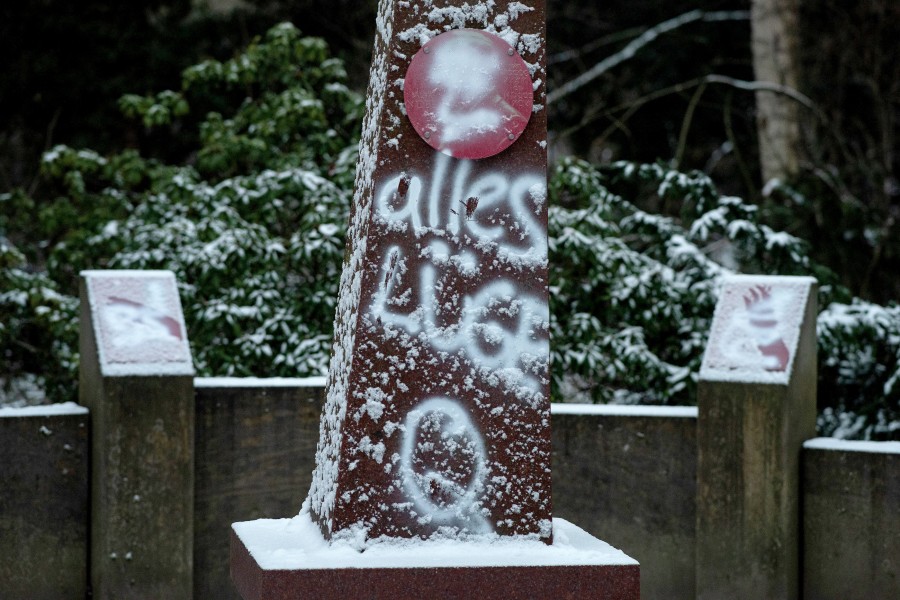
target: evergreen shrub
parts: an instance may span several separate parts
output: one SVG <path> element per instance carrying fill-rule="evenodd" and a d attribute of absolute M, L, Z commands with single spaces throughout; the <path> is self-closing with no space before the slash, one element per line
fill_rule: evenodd
<path fill-rule="evenodd" d="M 346 72 L 320 39 L 303 37 L 295 27 L 282 23 L 230 61 L 207 61 L 183 71 L 182 90 L 122 97 L 119 108 L 148 128 L 172 135 L 202 108 L 197 149 L 183 162 L 171 165 L 129 150 L 108 156 L 58 145 L 43 156 L 42 173 L 57 192 L 53 199 L 36 200 L 19 190 L 0 195 L 0 380 L 10 403 L 10 388 L 23 382 L 44 388 L 48 401 L 74 400 L 77 377 L 77 273 L 83 269 L 170 269 L 176 274 L 199 375 L 308 376 L 326 373 L 364 98 L 348 88 Z M 693 404 L 700 362 L 722 275 L 733 272 L 813 274 L 820 280 L 819 353 L 820 431 L 842 437 L 900 439 L 900 306 L 879 306 L 851 299 L 827 270 L 811 262 L 806 242 L 763 224 L 756 206 L 718 193 L 710 178 L 698 173 L 682 173 L 660 165 L 623 162 L 598 167 L 571 158 L 554 167 L 550 180 L 552 387 L 554 401 Z"/>

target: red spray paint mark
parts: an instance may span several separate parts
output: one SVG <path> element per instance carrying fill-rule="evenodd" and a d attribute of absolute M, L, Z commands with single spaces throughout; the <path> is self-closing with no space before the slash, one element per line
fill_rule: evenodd
<path fill-rule="evenodd" d="M 779 329 L 779 323 L 771 293 L 771 286 L 759 285 L 750 289 L 748 294 L 743 297 L 748 313 L 748 322 L 753 329 L 758 348 L 765 358 L 765 367 L 766 371 L 782 372 L 786 370 L 790 357 L 790 353 L 781 336 Z"/>
<path fill-rule="evenodd" d="M 183 340 L 183 336 L 180 325 L 177 320 L 157 310 L 140 303 L 119 297 L 110 296 L 106 305 L 116 307 L 126 307 L 130 309 L 127 318 L 136 325 L 141 324 L 156 324 L 164 327 L 169 335 L 179 340 Z"/>

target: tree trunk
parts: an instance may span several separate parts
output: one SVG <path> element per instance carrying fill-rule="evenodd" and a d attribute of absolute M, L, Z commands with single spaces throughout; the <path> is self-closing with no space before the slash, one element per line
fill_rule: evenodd
<path fill-rule="evenodd" d="M 797 89 L 799 69 L 797 56 L 799 0 L 752 0 L 751 12 L 753 61 L 756 80 Z M 798 172 L 800 159 L 801 139 L 799 106 L 796 101 L 785 95 L 770 91 L 756 91 L 757 125 L 762 179 L 764 183 L 774 178 L 784 179 Z"/>

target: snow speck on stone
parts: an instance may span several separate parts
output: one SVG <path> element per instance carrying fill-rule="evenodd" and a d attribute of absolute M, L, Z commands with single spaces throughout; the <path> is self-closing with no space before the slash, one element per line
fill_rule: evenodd
<path fill-rule="evenodd" d="M 542 183 L 538 183 L 531 186 L 528 191 L 535 205 L 535 210 L 536 214 L 540 214 L 541 208 L 547 199 L 547 190 L 546 185 Z"/>
<path fill-rule="evenodd" d="M 511 2 L 504 11 L 498 10 L 493 0 L 479 2 L 465 3 L 461 6 L 434 8 L 432 0 L 425 0 L 424 5 L 427 11 L 428 21 L 436 27 L 432 29 L 424 23 L 419 23 L 414 27 L 398 33 L 398 38 L 405 42 L 416 41 L 422 46 L 443 31 L 471 27 L 476 27 L 497 35 L 521 52 L 536 54 L 541 46 L 540 35 L 531 35 L 520 44 L 520 33 L 513 28 L 513 24 L 523 14 L 535 9 L 520 2 Z M 535 63 L 529 66 L 533 76 L 537 68 Z"/>
<path fill-rule="evenodd" d="M 520 2 L 510 2 L 507 8 L 507 12 L 509 15 L 510 19 L 514 20 L 518 18 L 521 14 L 533 11 L 535 9 Z"/>

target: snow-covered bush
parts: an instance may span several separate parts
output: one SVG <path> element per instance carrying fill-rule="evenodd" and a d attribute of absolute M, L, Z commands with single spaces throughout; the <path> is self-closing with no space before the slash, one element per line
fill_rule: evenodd
<path fill-rule="evenodd" d="M 832 304 L 820 313 L 818 320 L 819 360 L 819 410 L 818 429 L 822 435 L 853 439 L 900 439 L 900 306 L 895 304 L 885 307 L 855 299 L 849 304 Z"/>
<path fill-rule="evenodd" d="M 280 25 L 231 61 L 202 63 L 183 72 L 183 90 L 121 98 L 121 109 L 157 135 L 183 135 L 189 125 L 196 129 L 195 145 L 184 164 L 164 164 L 131 150 L 107 156 L 60 146 L 44 155 L 42 170 L 58 199 L 40 204 L 19 191 L 0 196 L 0 385 L 14 381 L 44 386 L 51 400 L 73 399 L 77 377 L 77 273 L 84 268 L 172 269 L 177 276 L 198 372 L 205 375 L 305 376 L 323 373 L 326 369 L 362 111 L 362 98 L 348 89 L 342 63 L 329 58 L 322 41 L 303 37 L 291 25 Z M 551 174 L 550 228 L 553 396 L 556 401 L 692 404 L 703 348 L 716 301 L 719 276 L 732 271 L 815 275 L 820 281 L 820 397 L 822 432 L 859 437 L 900 437 L 900 309 L 853 302 L 832 280 L 830 273 L 809 261 L 805 242 L 763 224 L 756 207 L 734 197 L 721 197 L 709 178 L 652 165 L 618 163 L 600 168 L 566 159 Z"/>
<path fill-rule="evenodd" d="M 757 269 L 785 274 L 809 271 L 801 240 L 758 224 L 756 208 L 734 197 L 720 197 L 709 179 L 699 174 L 685 174 L 655 165 L 618 163 L 599 170 L 584 162 L 569 160 L 561 163 L 551 184 L 550 239 L 551 261 L 554 265 L 551 299 L 555 396 L 608 402 L 684 404 L 693 402 L 697 374 L 717 296 L 719 277 L 745 262 Z M 642 210 L 619 193 L 648 202 L 667 203 L 678 208 L 677 217 Z"/>
<path fill-rule="evenodd" d="M 697 376 L 718 293 L 721 275 L 738 272 L 817 276 L 820 283 L 819 304 L 825 308 L 818 318 L 820 430 L 825 434 L 871 438 L 897 437 L 900 426 L 900 306 L 883 307 L 854 300 L 835 282 L 833 274 L 809 260 L 807 244 L 785 232 L 775 231 L 761 222 L 757 208 L 735 197 L 719 196 L 710 178 L 698 173 L 686 174 L 659 166 L 623 162 L 597 168 L 578 160 L 565 160 L 557 167 L 550 186 L 551 323 L 554 397 L 558 399 L 629 403 L 693 404 Z"/>
<path fill-rule="evenodd" d="M 226 95 L 235 87 L 252 92 L 231 114 L 210 113 L 200 125 L 200 146 L 192 166 L 168 166 L 152 174 L 149 187 L 124 219 L 110 221 L 85 244 L 95 258 L 108 257 L 107 268 L 172 269 L 178 279 L 198 372 L 203 374 L 284 376 L 322 373 L 327 363 L 339 272 L 344 245 L 343 226 L 349 207 L 349 186 L 355 158 L 352 142 L 361 114 L 361 98 L 347 89 L 342 63 L 329 57 L 322 40 L 301 37 L 291 25 L 273 28 L 262 43 L 252 44 L 241 56 L 224 63 L 210 61 L 185 70 L 183 93 L 165 92 L 152 98 L 124 97 L 121 103 L 126 113 L 142 117 L 148 126 L 163 125 L 180 112 L 185 113 L 191 95 Z M 100 193 L 122 193 L 115 187 Z"/>
<path fill-rule="evenodd" d="M 7 242 L 0 231 L 0 389 L 0 399 L 5 397 L 5 391 L 16 391 L 18 396 L 27 396 L 30 404 L 44 401 L 40 389 L 50 398 L 71 398 L 77 378 L 78 302 L 76 298 L 56 291 L 57 285 L 44 273 L 35 273 L 28 271 L 25 256 Z M 15 403 L 19 398 L 9 394 L 9 403 Z"/>
<path fill-rule="evenodd" d="M 104 158 L 94 152 L 59 146 L 44 154 L 42 172 L 59 189 L 59 199 L 49 204 L 32 228 L 48 241 L 45 272 L 32 272 L 25 257 L 7 241 L 0 248 L 0 353 L 5 359 L 0 378 L 9 381 L 35 371 L 46 377 L 49 395 L 56 400 L 71 399 L 77 379 L 77 273 L 84 268 L 172 269 L 177 275 L 198 373 L 224 375 L 306 375 L 323 373 L 327 362 L 355 157 L 355 142 L 363 110 L 362 97 L 348 89 L 342 62 L 329 57 L 324 41 L 303 36 L 291 25 L 283 23 L 229 62 L 206 61 L 183 72 L 183 89 L 145 97 L 128 94 L 119 102 L 124 113 L 151 128 L 167 129 L 197 106 L 216 106 L 198 123 L 199 141 L 188 164 L 170 165 L 141 157 L 132 150 Z M 26 228 L 34 202 L 18 193 L 0 197 L 11 208 L 0 221 L 0 233 Z"/>

